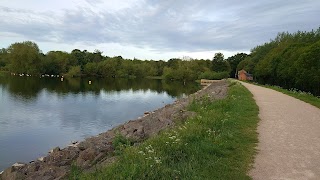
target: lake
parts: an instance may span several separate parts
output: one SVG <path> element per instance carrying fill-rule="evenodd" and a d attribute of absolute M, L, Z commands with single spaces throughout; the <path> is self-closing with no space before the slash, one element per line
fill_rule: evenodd
<path fill-rule="evenodd" d="M 200 88 L 198 84 L 194 83 L 188 83 L 184 86 L 182 83 L 174 82 L 166 83 L 160 80 L 138 79 L 110 79 L 68 78 L 70 79 L 51 78 L 7 76 L 0 76 L 0 171 L 16 162 L 29 162 L 47 154 L 49 150 L 57 146 L 61 147 L 65 147 L 73 141 L 78 141 L 83 139 L 106 131 L 129 120 L 143 116 L 144 112 L 154 110 L 172 102 L 178 98 L 195 92 Z"/>

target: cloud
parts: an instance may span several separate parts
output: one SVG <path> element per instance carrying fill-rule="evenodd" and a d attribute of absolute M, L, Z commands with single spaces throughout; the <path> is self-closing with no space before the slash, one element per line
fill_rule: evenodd
<path fill-rule="evenodd" d="M 277 33 L 285 31 L 294 32 L 300 30 L 311 30 L 319 27 L 320 7 L 320 2 L 311 0 L 299 0 L 288 3 L 284 1 L 268 0 L 257 1 L 245 0 L 239 2 L 238 0 L 222 1 L 200 0 L 196 1 L 192 0 L 177 1 L 165 0 L 137 0 L 133 1 L 129 0 L 108 1 L 94 0 L 70 1 L 59 1 L 60 4 L 52 4 L 52 10 L 38 8 L 37 4 L 28 2 L 30 8 L 23 8 L 23 5 L 17 6 L 13 4 L 0 4 L 0 33 L 10 33 L 43 43 L 82 44 L 89 46 L 97 46 L 101 44 L 117 44 L 124 47 L 147 49 L 149 53 L 176 53 L 181 52 L 192 53 L 213 51 L 217 49 L 230 52 L 241 51 L 246 51 L 275 37 Z M 42 8 L 45 5 L 40 3 Z"/>

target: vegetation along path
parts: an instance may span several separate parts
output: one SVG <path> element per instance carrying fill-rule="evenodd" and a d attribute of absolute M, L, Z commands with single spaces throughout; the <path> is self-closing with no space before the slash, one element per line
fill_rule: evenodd
<path fill-rule="evenodd" d="M 320 179 L 320 109 L 294 98 L 273 90 L 251 84 L 243 83 L 244 86 L 248 88 L 254 96 L 256 102 L 260 109 L 260 113 L 259 115 L 261 120 L 258 127 L 259 138 L 258 151 L 253 168 L 250 172 L 250 175 L 255 179 Z"/>

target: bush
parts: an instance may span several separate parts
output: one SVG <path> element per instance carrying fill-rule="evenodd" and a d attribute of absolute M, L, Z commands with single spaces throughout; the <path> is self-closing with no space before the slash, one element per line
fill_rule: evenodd
<path fill-rule="evenodd" d="M 229 73 L 226 71 L 222 72 L 206 71 L 207 72 L 202 72 L 204 73 L 200 74 L 199 79 L 205 79 L 218 80 L 222 79 L 227 78 L 229 77 Z"/>
<path fill-rule="evenodd" d="M 72 66 L 66 75 L 67 76 L 73 77 L 78 76 L 82 75 L 81 74 L 81 70 L 80 66 Z"/>

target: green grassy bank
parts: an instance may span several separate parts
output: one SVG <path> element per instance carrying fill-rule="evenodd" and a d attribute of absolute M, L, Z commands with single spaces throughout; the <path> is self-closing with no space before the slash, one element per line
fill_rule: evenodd
<path fill-rule="evenodd" d="M 320 108 L 320 97 L 317 97 L 313 95 L 310 93 L 305 92 L 295 89 L 289 89 L 291 90 L 284 89 L 278 86 L 264 85 L 256 84 L 255 82 L 255 85 L 257 85 L 268 88 L 281 92 L 285 94 L 296 98 L 310 104 L 319 108 Z"/>
<path fill-rule="evenodd" d="M 167 130 L 137 146 L 130 146 L 130 142 L 120 137 L 116 141 L 116 153 L 119 160 L 115 163 L 92 173 L 80 173 L 75 167 L 71 174 L 70 179 L 250 179 L 247 174 L 254 157 L 257 140 L 257 135 L 256 130 L 258 119 L 258 108 L 253 99 L 252 94 L 239 83 L 231 83 L 227 98 L 211 102 L 208 98 L 195 101 L 189 106 L 189 109 L 196 112 L 197 116 L 188 120 L 172 129 Z"/>

